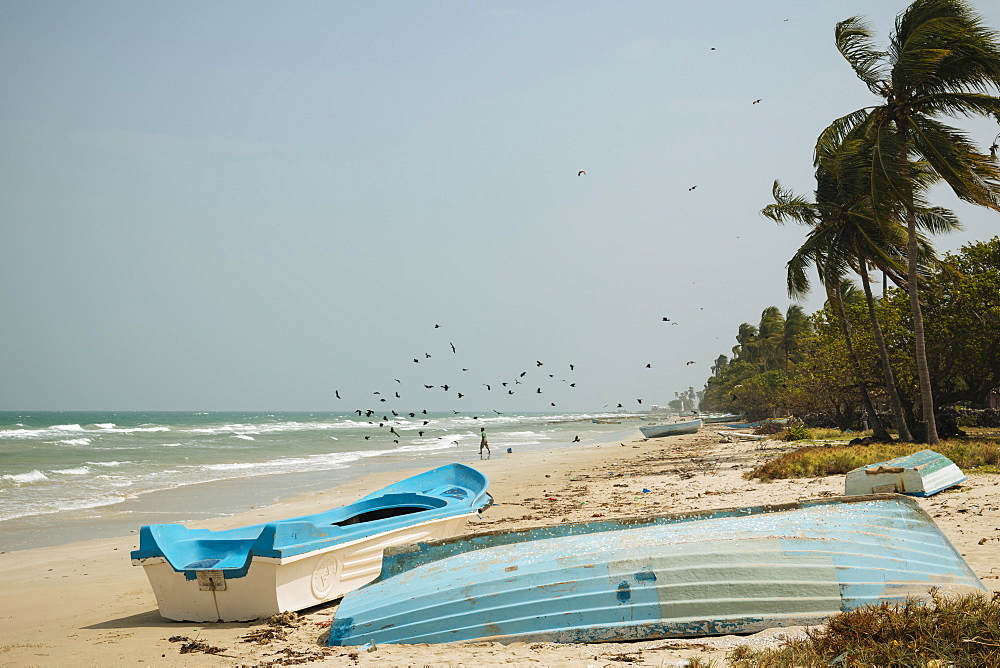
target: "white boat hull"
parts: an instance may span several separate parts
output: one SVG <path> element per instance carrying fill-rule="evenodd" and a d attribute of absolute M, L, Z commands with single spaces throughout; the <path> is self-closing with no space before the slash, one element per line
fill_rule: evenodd
<path fill-rule="evenodd" d="M 335 599 L 374 580 L 380 574 L 383 551 L 387 547 L 455 536 L 462 532 L 469 518 L 478 514 L 472 511 L 465 515 L 436 519 L 319 550 L 284 558 L 254 556 L 245 576 L 237 578 L 224 578 L 220 571 L 203 571 L 198 579 L 187 579 L 184 572 L 175 571 L 164 557 L 135 558 L 132 563 L 143 566 L 157 600 L 160 614 L 167 619 L 196 622 L 231 622 L 261 619 L 282 612 L 299 610 Z"/>
<path fill-rule="evenodd" d="M 845 496 L 879 493 L 896 493 L 923 497 L 930 496 L 965 481 L 966 477 L 959 467 L 946 457 L 930 450 L 924 450 L 911 455 L 862 467 L 849 472 L 845 475 Z"/>

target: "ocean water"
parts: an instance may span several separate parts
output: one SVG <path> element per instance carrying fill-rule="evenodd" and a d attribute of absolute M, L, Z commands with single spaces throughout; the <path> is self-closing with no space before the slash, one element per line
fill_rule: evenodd
<path fill-rule="evenodd" d="M 394 469 L 429 468 L 453 461 L 472 463 L 477 460 L 480 428 L 485 428 L 495 457 L 518 451 L 570 446 L 577 436 L 583 444 L 621 439 L 634 432 L 635 426 L 595 424 L 590 419 L 608 414 L 556 414 L 486 415 L 437 413 L 393 416 L 330 413 L 220 412 L 0 412 L 0 551 L 59 544 L 84 538 L 126 534 L 145 523 L 186 521 L 237 512 L 307 491 L 330 488 L 367 473 Z"/>

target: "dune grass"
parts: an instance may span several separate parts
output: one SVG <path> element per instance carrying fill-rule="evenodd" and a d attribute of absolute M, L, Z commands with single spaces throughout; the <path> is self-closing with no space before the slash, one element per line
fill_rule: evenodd
<path fill-rule="evenodd" d="M 858 467 L 907 455 L 927 448 L 926 444 L 904 443 L 873 443 L 866 445 L 808 445 L 779 456 L 744 474 L 745 479 L 758 478 L 764 480 L 811 477 L 844 474 Z M 1000 473 L 1000 436 L 984 433 L 970 438 L 945 440 L 934 450 L 950 459 L 965 472 Z"/>
<path fill-rule="evenodd" d="M 902 604 L 883 604 L 864 607 L 839 614 L 818 630 L 807 631 L 807 639 L 790 641 L 778 649 L 760 651 L 743 645 L 727 656 L 728 665 L 738 668 L 790 668 L 794 666 L 871 666 L 944 668 L 948 666 L 976 668 L 1000 666 L 1000 593 L 991 598 L 977 593 L 958 597 L 943 597 L 931 589 L 932 599 L 926 605 L 912 599 Z"/>

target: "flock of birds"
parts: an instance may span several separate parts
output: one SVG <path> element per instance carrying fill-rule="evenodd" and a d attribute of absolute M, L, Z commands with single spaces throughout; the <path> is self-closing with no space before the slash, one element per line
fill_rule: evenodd
<path fill-rule="evenodd" d="M 399 378 L 393 378 L 396 385 L 390 391 L 376 390 L 367 398 L 375 404 L 364 408 L 356 408 L 352 411 L 380 430 L 394 437 L 392 442 L 399 443 L 402 437 L 396 430 L 407 418 L 422 420 L 421 428 L 431 424 L 431 417 L 426 409 L 414 410 L 398 410 L 395 404 L 411 400 L 410 396 L 404 397 L 400 391 L 409 392 L 410 388 Z M 490 392 L 506 397 L 525 392 L 535 395 L 543 395 L 549 388 L 546 383 L 554 381 L 564 383 L 569 388 L 577 388 L 577 381 L 570 376 L 576 371 L 577 364 L 568 363 L 568 373 L 551 373 L 542 360 L 534 360 L 533 365 L 504 379 L 477 383 Z M 469 395 L 468 382 L 459 383 L 435 381 L 420 383 L 422 391 L 442 390 L 446 393 L 452 393 L 459 401 Z M 411 364 L 422 364 L 436 357 L 429 352 L 425 352 L 413 358 Z M 337 400 L 358 399 L 353 396 L 342 396 L 339 388 L 334 393 Z M 458 348 L 449 340 L 448 345 L 452 355 L 458 355 Z M 624 403 L 618 401 L 613 409 L 622 410 L 627 409 Z M 548 409 L 558 407 L 554 401 L 548 401 Z M 677 325 L 671 318 L 664 317 L 662 321 Z M 426 431 L 418 428 L 417 437 L 423 437 Z M 458 367 L 463 373 L 470 372 L 470 367 Z M 452 415 L 462 415 L 463 411 L 452 409 Z M 491 412 L 498 416 L 505 414 L 493 408 Z M 643 406 L 643 400 L 639 397 L 635 401 L 638 406 Z M 479 420 L 479 415 L 472 414 L 470 419 Z M 652 370 L 652 363 L 647 363 L 644 368 Z M 441 324 L 434 324 L 434 329 L 441 329 Z M 689 365 L 697 363 L 692 359 L 685 364 Z M 603 408 L 612 408 L 613 404 L 607 404 Z M 366 435 L 364 440 L 370 440 L 372 435 Z"/>
<path fill-rule="evenodd" d="M 399 435 L 396 431 L 393 418 L 427 416 L 427 410 L 402 412 L 382 407 L 378 409 L 369 408 L 355 409 L 355 413 L 369 419 L 371 424 L 378 424 L 379 428 L 388 428 L 388 432 L 395 436 L 394 442 L 399 443 Z M 523 371 L 499 382 L 480 382 L 490 392 L 496 391 L 507 396 L 514 395 L 517 385 L 526 385 L 525 389 L 518 388 L 516 392 L 529 391 L 530 386 L 527 382 L 528 371 Z M 456 386 L 446 382 L 442 384 L 422 384 L 424 390 L 440 389 L 447 393 L 453 390 L 458 400 L 467 396 L 468 391 L 459 391 Z M 412 363 L 418 364 L 433 357 L 430 353 L 424 352 L 422 357 L 412 357 Z M 388 404 L 387 394 L 383 395 L 381 391 L 375 391 L 372 396 L 377 396 L 379 404 Z M 566 383 L 571 389 L 578 385 L 566 378 L 558 378 L 560 382 Z M 543 394 L 542 383 L 535 383 L 534 394 Z M 395 399 L 402 400 L 402 396 L 397 389 L 390 394 Z M 545 365 L 542 361 L 535 360 L 535 372 Z M 680 324 L 664 316 L 663 321 L 675 326 Z M 577 171 L 577 177 L 587 176 L 587 171 L 582 169 Z M 453 354 L 457 354 L 457 349 L 453 342 L 448 343 Z M 751 105 L 763 103 L 763 98 L 752 100 Z M 614 408 L 624 410 L 624 403 L 618 402 Z M 688 192 L 696 191 L 698 184 L 689 187 Z M 569 372 L 575 371 L 575 364 L 569 364 Z M 339 390 L 335 390 L 336 399 L 342 399 Z M 549 408 L 557 407 L 556 403 L 549 401 Z M 688 360 L 685 365 L 697 364 L 694 360 Z M 555 374 L 544 374 L 550 379 L 555 379 Z M 463 412 L 452 409 L 453 414 L 458 415 Z M 431 422 L 424 418 L 423 427 Z M 646 364 L 645 369 L 651 369 L 653 364 Z M 635 400 L 641 407 L 642 398 Z M 501 411 L 493 410 L 496 415 L 502 415 Z M 462 368 L 462 372 L 469 372 L 470 368 Z M 418 431 L 419 436 L 423 437 L 424 431 Z M 442 326 L 435 323 L 434 328 L 438 329 Z M 398 383 L 402 385 L 401 379 L 394 379 Z M 711 47 L 710 51 L 717 51 L 716 47 Z M 479 419 L 474 414 L 471 419 Z M 603 407 L 608 408 L 613 405 L 609 404 Z M 365 436 L 367 441 L 371 436 Z"/>

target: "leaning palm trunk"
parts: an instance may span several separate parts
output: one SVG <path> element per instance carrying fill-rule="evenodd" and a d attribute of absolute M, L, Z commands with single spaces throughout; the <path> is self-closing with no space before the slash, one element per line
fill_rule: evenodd
<path fill-rule="evenodd" d="M 862 266 L 861 277 L 867 303 L 873 331 L 878 348 L 885 379 L 886 389 L 889 396 L 893 419 L 900 440 L 908 442 L 913 440 L 906 421 L 894 376 L 891 366 L 883 333 L 876 311 L 866 266 Z"/>
<path fill-rule="evenodd" d="M 928 444 L 937 445 L 941 442 L 937 433 L 930 375 L 927 362 L 923 322 L 918 290 L 916 217 L 912 210 L 908 210 L 906 215 L 908 238 L 908 283 L 907 288 L 913 321 L 914 341 L 914 349 L 921 399 L 921 420 L 924 424 L 925 440 Z"/>
<path fill-rule="evenodd" d="M 848 352 L 848 356 L 854 370 L 856 378 L 861 394 L 862 404 L 873 430 L 874 438 L 881 441 L 892 441 L 891 437 L 878 416 L 870 397 L 867 384 L 864 380 L 860 363 L 854 349 L 853 338 L 850 331 L 850 327 L 839 288 L 827 286 L 828 296 L 832 298 L 836 306 L 839 324 Z"/>

